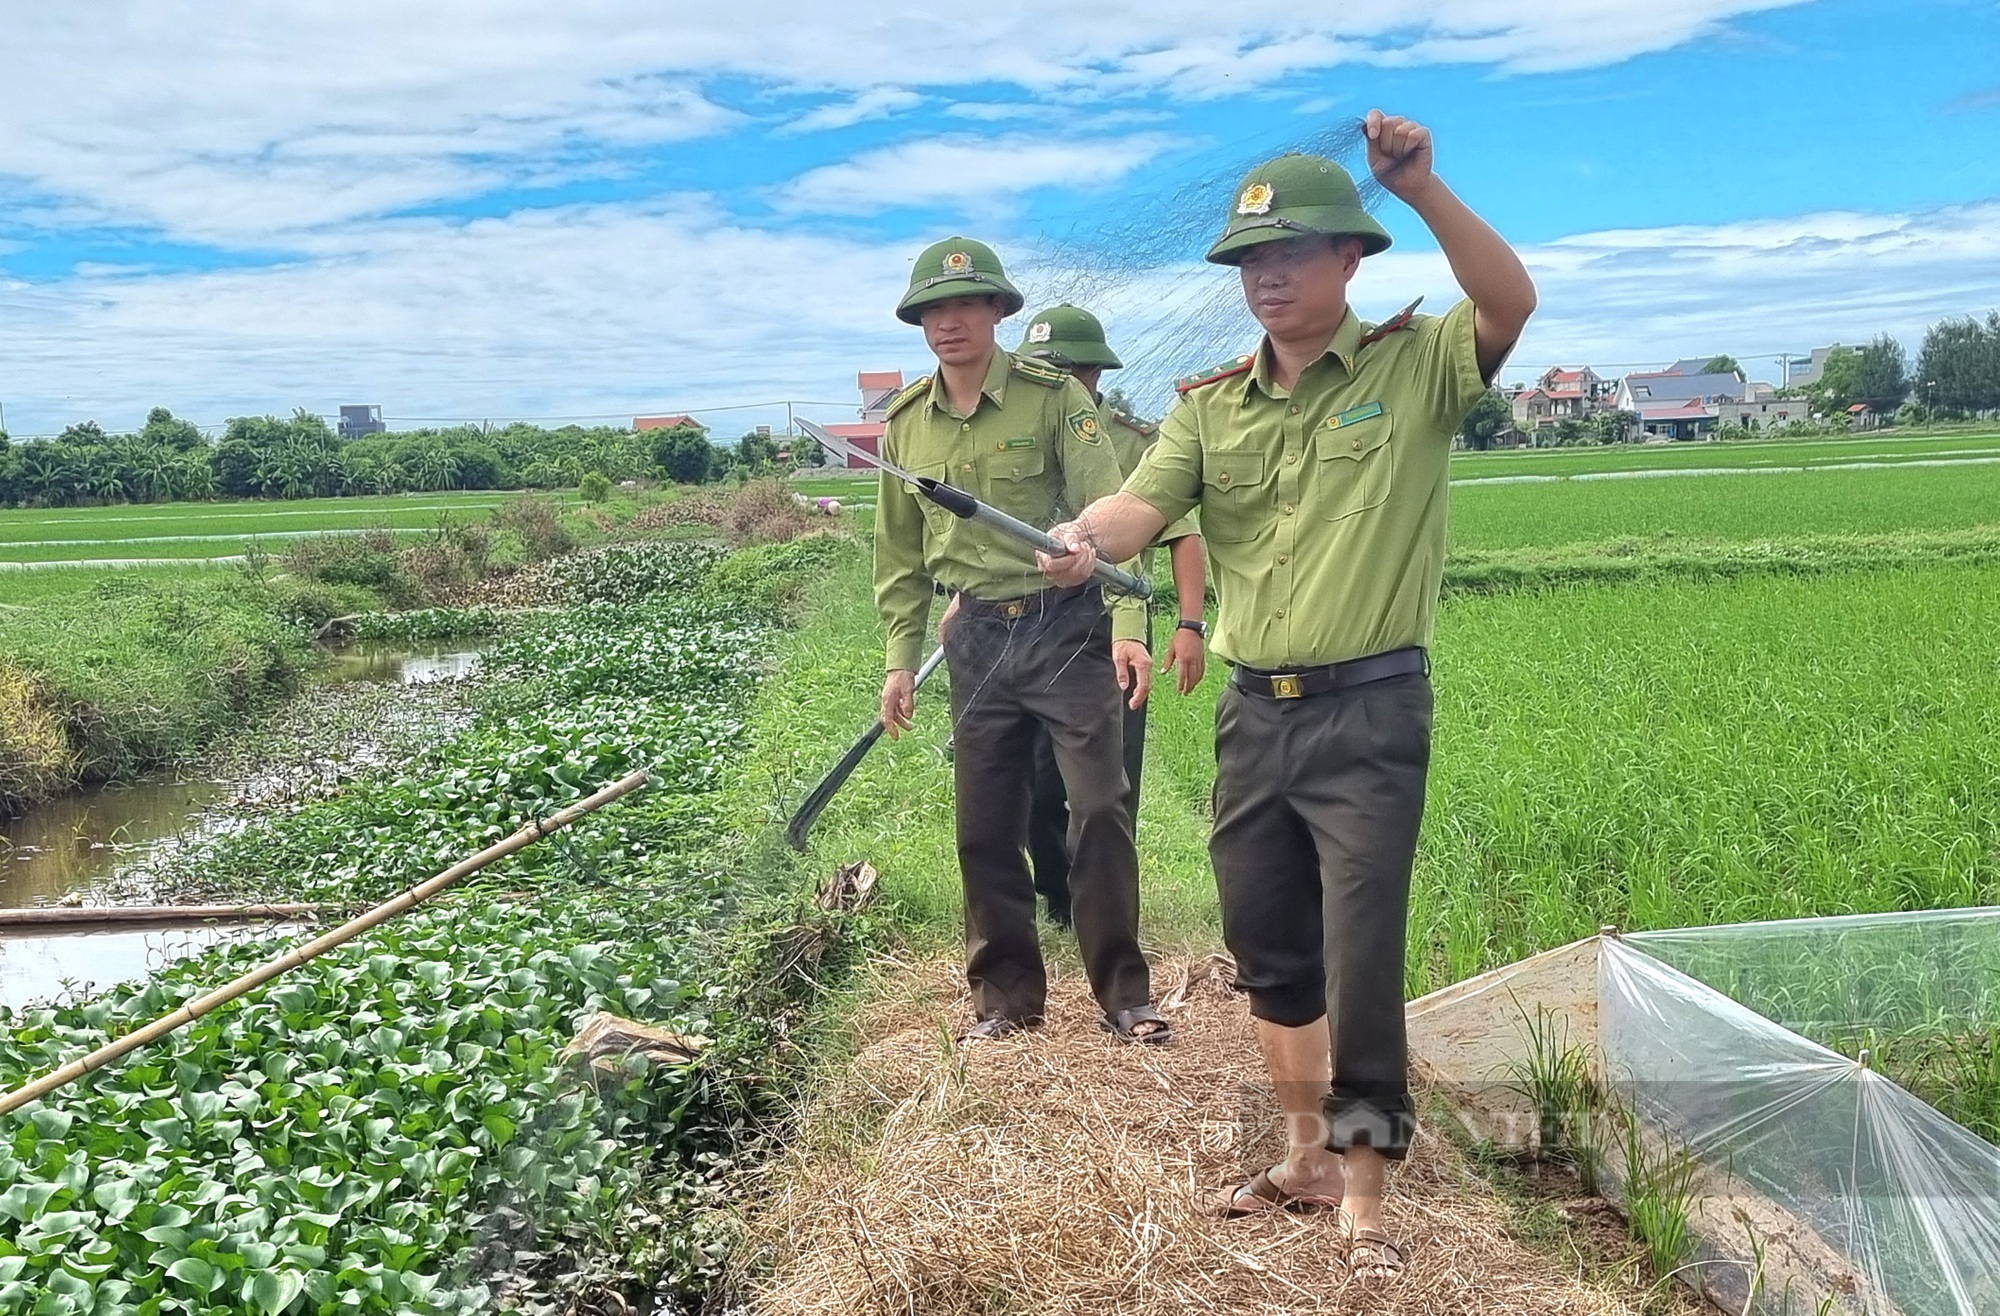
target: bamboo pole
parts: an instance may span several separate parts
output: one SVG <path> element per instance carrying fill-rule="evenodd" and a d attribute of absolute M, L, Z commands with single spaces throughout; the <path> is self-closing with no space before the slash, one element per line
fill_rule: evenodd
<path fill-rule="evenodd" d="M 532 822 L 515 833 L 382 904 L 163 1017 L 1 1097 L 0 1114 L 6 1114 L 163 1037 L 264 984 L 412 908 L 495 861 L 520 850 L 648 783 L 648 771 L 638 770 L 544 820 Z"/>
<path fill-rule="evenodd" d="M 328 905 L 301 903 L 267 904 L 170 906 L 166 905 L 84 907 L 35 907 L 0 909 L 0 933 L 19 928 L 109 924 L 160 924 L 222 920 L 256 921 L 307 918 L 328 911 Z"/>

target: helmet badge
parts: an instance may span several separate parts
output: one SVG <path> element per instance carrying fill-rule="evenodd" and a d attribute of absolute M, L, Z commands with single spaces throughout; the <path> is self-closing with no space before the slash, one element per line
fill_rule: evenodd
<path fill-rule="evenodd" d="M 1245 188 L 1239 197 L 1235 212 L 1240 215 L 1267 215 L 1271 209 L 1275 195 L 1273 187 L 1269 183 L 1260 181 L 1251 184 Z"/>
<path fill-rule="evenodd" d="M 962 274 L 970 272 L 973 267 L 972 260 L 968 254 L 962 251 L 955 251 L 946 255 L 942 261 L 943 270 L 948 274 Z"/>
<path fill-rule="evenodd" d="M 1028 341 L 1037 344 L 1051 342 L 1052 326 L 1048 321 L 1039 321 L 1030 326 L 1028 333 Z"/>

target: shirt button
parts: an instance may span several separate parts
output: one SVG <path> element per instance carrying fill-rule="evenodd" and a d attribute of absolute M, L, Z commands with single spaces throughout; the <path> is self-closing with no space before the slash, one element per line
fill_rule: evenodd
<path fill-rule="evenodd" d="M 1359 438 L 1355 438 L 1352 442 L 1352 447 L 1357 450 L 1361 448 L 1362 444 L 1362 440 Z"/>
<path fill-rule="evenodd" d="M 1286 609 L 1280 608 L 1275 611 L 1275 618 L 1278 620 L 1283 620 L 1286 615 Z"/>
<path fill-rule="evenodd" d="M 1294 453 L 1289 453 L 1285 459 L 1287 464 L 1293 464 L 1297 462 L 1298 458 L 1298 454 Z"/>
<path fill-rule="evenodd" d="M 1230 473 L 1224 472 L 1217 477 L 1218 484 L 1227 485 L 1231 479 Z"/>
<path fill-rule="evenodd" d="M 969 422 L 962 422 L 961 427 L 961 431 L 967 431 L 970 427 Z"/>
<path fill-rule="evenodd" d="M 1292 504 L 1288 504 L 1283 507 L 1283 514 L 1290 516 L 1294 511 L 1294 507 Z"/>
<path fill-rule="evenodd" d="M 1294 403 L 1289 408 L 1291 414 L 1297 415 L 1301 413 L 1301 408 L 1298 404 Z"/>
<path fill-rule="evenodd" d="M 1289 554 L 1280 554 L 1277 558 L 1277 563 L 1280 565 L 1285 565 L 1289 563 Z"/>

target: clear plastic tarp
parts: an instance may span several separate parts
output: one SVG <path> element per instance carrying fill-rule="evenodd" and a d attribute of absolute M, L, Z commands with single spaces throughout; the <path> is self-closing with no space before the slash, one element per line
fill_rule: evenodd
<path fill-rule="evenodd" d="M 2000 1315 L 2000 1149 L 1893 1081 L 1895 1058 L 1967 1111 L 2000 1097 L 2000 1087 L 1983 1088 L 1976 1063 L 1941 1069 L 1937 1057 L 1975 1058 L 1982 1043 L 2000 1049 L 2000 908 L 1749 924 L 1605 938 L 1599 953 L 1599 1024 L 1606 1074 L 1616 1092 L 1652 1125 L 1692 1153 L 1714 1183 L 1736 1183 L 1776 1209 L 1758 1217 L 1737 1207 L 1732 1213 L 1766 1242 L 1782 1236 L 1795 1253 L 1825 1252 L 1837 1261 L 1814 1269 L 1836 1278 L 1824 1294 L 1765 1287 L 1757 1306 L 1764 1311 L 1906 1313 L 1912 1316 Z M 2000 1084 L 1998 1067 L 1984 1081 Z"/>

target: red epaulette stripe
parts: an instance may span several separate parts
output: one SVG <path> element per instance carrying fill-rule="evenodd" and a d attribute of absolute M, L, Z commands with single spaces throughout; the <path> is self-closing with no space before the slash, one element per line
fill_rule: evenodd
<path fill-rule="evenodd" d="M 1254 363 L 1254 357 L 1246 355 L 1230 366 L 1219 368 L 1200 375 L 1187 377 L 1177 382 L 1176 387 L 1178 392 L 1184 394 L 1193 390 L 1248 371 Z"/>
<path fill-rule="evenodd" d="M 1404 328 L 1408 325 L 1423 300 L 1421 295 L 1401 311 L 1360 338 L 1357 347 L 1364 347 L 1385 337 L 1389 334 Z"/>

